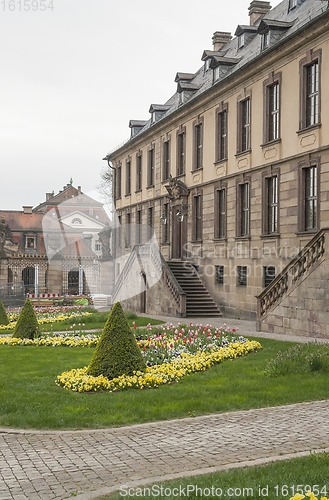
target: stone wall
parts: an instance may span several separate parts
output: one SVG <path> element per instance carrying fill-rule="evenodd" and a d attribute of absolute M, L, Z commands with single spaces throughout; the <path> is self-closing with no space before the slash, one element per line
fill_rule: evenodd
<path fill-rule="evenodd" d="M 328 286 L 329 272 L 329 258 L 323 258 L 316 262 L 312 267 L 308 273 L 298 282 L 290 288 L 277 307 L 275 307 L 257 326 L 258 331 L 273 333 L 284 334 L 299 335 L 308 337 L 329 338 L 329 290 Z"/>
<path fill-rule="evenodd" d="M 125 310 L 133 311 L 137 313 L 144 312 L 153 315 L 161 315 L 177 317 L 180 317 L 179 307 L 163 279 L 162 277 L 155 285 L 143 292 L 131 298 L 121 302 L 122 306 Z M 144 299 L 143 294 L 146 293 L 145 310 L 143 311 L 143 307 Z"/>

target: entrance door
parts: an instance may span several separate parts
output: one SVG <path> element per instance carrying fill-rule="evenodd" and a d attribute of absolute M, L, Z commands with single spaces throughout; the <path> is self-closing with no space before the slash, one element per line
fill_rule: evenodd
<path fill-rule="evenodd" d="M 184 258 L 184 253 L 185 245 L 187 241 L 187 216 L 184 216 L 183 220 L 181 221 L 178 220 L 177 213 L 180 207 L 175 205 L 172 209 L 172 259 L 180 259 Z"/>
<path fill-rule="evenodd" d="M 25 294 L 28 293 L 34 293 L 35 291 L 35 268 L 33 267 L 27 267 L 23 269 L 22 274 L 22 281 L 24 282 Z"/>
<path fill-rule="evenodd" d="M 70 270 L 68 274 L 68 294 L 71 295 L 78 295 L 79 291 L 79 270 Z"/>
<path fill-rule="evenodd" d="M 141 311 L 142 313 L 146 313 L 146 291 L 147 285 L 145 272 L 143 271 L 141 272 L 142 278 L 142 282 L 145 288 L 145 289 L 141 294 L 140 299 L 141 297 Z"/>

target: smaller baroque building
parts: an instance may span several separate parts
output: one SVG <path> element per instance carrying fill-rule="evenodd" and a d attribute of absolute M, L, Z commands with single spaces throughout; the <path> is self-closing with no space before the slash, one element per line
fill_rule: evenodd
<path fill-rule="evenodd" d="M 5 285 L 14 290 L 18 283 L 22 283 L 24 293 L 39 294 L 79 295 L 109 293 L 108 287 L 102 285 L 102 271 L 104 247 L 107 261 L 111 261 L 110 241 L 111 235 L 110 221 L 102 204 L 83 193 L 80 186 L 76 188 L 68 183 L 58 194 L 46 193 L 46 200 L 35 207 L 24 205 L 22 211 L 0 210 L 0 217 L 6 229 L 1 260 L 0 283 L 3 289 Z"/>

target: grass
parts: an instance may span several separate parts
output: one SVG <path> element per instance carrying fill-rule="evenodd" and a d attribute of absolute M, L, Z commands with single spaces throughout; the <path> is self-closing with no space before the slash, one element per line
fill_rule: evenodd
<path fill-rule="evenodd" d="M 150 390 L 131 390 L 115 393 L 80 394 L 64 390 L 54 384 L 56 376 L 64 371 L 88 365 L 94 350 L 86 348 L 0 346 L 0 426 L 23 428 L 50 429 L 98 428 L 133 424 L 221 412 L 262 407 L 329 398 L 328 374 L 319 371 L 306 373 L 301 376 L 295 373 L 274 377 L 268 377 L 264 375 L 266 360 L 276 356 L 278 352 L 286 349 L 295 344 L 267 339 L 258 339 L 263 346 L 264 350 L 233 361 L 229 360 L 206 371 L 185 376 L 179 383 Z"/>
<path fill-rule="evenodd" d="M 80 328 L 82 332 L 90 330 L 102 330 L 109 316 L 109 311 L 105 312 L 94 312 L 94 309 L 88 309 L 93 315 L 70 318 L 64 322 L 52 322 L 52 329 L 50 324 L 40 325 L 40 332 L 45 333 L 63 331 L 72 331 L 71 326 L 76 325 L 75 330 L 78 334 L 80 332 Z M 162 324 L 163 321 L 145 317 L 140 317 L 133 313 L 126 312 L 126 316 L 131 327 L 134 321 L 138 327 L 147 326 L 148 324 L 155 325 Z M 13 330 L 1 330 L 0 333 L 6 335 L 12 335 Z M 85 324 L 85 327 L 79 327 L 79 323 Z"/>
<path fill-rule="evenodd" d="M 189 477 L 165 482 L 157 483 L 152 495 L 152 486 L 147 484 L 144 497 L 150 500 L 162 498 L 176 498 L 173 494 L 178 491 L 173 488 L 183 489 L 189 500 L 200 499 L 201 495 L 200 490 L 196 491 L 196 487 L 200 488 L 204 492 L 203 497 L 212 498 L 226 497 L 234 500 L 244 498 L 289 500 L 297 491 L 297 485 L 305 495 L 308 485 L 313 491 L 318 499 L 329 496 L 329 483 L 328 479 L 329 453 L 318 453 L 303 457 L 270 463 L 266 465 L 237 469 L 198 476 Z M 117 492 L 111 495 L 100 497 L 96 500 L 120 500 L 128 493 L 128 489 L 122 488 L 121 493 Z M 140 498 L 144 487 L 140 490 L 134 489 L 129 493 L 135 493 L 126 498 Z M 207 488 L 211 490 L 212 486 L 214 494 L 209 495 Z M 157 491 L 161 492 L 161 486 L 163 494 L 156 495 Z M 189 495 L 187 492 L 189 486 Z"/>

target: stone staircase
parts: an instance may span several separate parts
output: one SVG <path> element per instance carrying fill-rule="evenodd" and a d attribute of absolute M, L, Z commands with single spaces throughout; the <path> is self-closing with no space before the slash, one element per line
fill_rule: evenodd
<path fill-rule="evenodd" d="M 217 317 L 222 315 L 216 304 L 209 293 L 195 269 L 189 262 L 178 260 L 169 260 L 167 264 L 180 286 L 186 294 L 186 317 Z"/>

